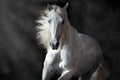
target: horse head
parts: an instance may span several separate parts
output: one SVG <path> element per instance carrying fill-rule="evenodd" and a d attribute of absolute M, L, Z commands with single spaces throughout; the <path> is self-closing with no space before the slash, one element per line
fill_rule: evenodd
<path fill-rule="evenodd" d="M 50 28 L 49 27 L 50 31 L 51 38 L 50 42 L 50 46 L 53 48 L 51 49 L 58 49 L 59 45 L 60 39 L 64 30 L 64 28 L 65 26 L 67 13 L 66 10 L 68 6 L 68 3 L 62 8 L 56 6 L 52 6 L 48 5 L 48 11 L 49 9 L 48 18 L 48 24 Z"/>

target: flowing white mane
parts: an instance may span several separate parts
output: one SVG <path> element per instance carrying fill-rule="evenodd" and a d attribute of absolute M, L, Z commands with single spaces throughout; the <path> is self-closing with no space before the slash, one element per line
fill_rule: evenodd
<path fill-rule="evenodd" d="M 40 42 L 40 44 L 44 44 L 42 45 L 47 49 L 51 48 L 50 47 L 49 43 L 51 36 L 49 31 L 49 27 L 50 28 L 48 24 L 48 20 L 49 16 L 47 15 L 51 12 L 50 11 L 55 10 L 55 11 L 59 13 L 57 14 L 61 14 L 62 12 L 62 8 L 60 8 L 60 7 L 56 5 L 52 5 L 52 9 L 50 10 L 48 8 L 43 11 L 41 11 L 41 14 L 38 20 L 37 19 L 38 26 L 36 27 L 38 32 L 37 35 L 37 37 Z"/>

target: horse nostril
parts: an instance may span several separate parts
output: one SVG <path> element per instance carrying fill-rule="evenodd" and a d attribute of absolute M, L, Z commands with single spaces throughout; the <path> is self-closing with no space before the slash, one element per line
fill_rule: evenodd
<path fill-rule="evenodd" d="M 52 44 L 52 48 L 54 49 L 55 48 L 55 44 Z"/>
<path fill-rule="evenodd" d="M 59 46 L 59 42 L 57 42 L 56 44 L 57 48 Z"/>

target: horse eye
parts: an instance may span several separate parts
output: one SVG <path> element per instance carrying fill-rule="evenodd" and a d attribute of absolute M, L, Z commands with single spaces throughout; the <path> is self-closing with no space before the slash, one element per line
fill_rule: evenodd
<path fill-rule="evenodd" d="M 47 21 L 49 22 L 47 23 L 51 23 L 51 19 Z"/>
<path fill-rule="evenodd" d="M 63 19 L 62 24 L 64 24 L 65 20 L 64 21 Z"/>

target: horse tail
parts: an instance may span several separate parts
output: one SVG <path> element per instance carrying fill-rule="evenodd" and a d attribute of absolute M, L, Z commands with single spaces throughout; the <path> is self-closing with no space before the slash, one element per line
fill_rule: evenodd
<path fill-rule="evenodd" d="M 105 60 L 104 58 L 101 63 L 99 65 L 97 69 L 93 74 L 92 76 L 92 80 L 105 80 L 109 78 L 111 73 L 110 68 L 110 67 L 106 61 Z"/>

